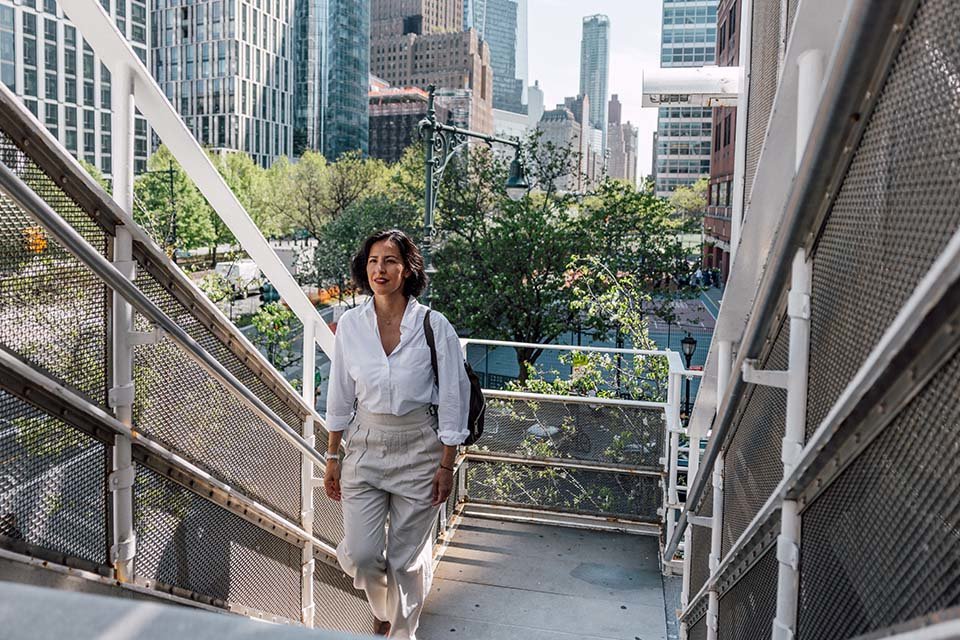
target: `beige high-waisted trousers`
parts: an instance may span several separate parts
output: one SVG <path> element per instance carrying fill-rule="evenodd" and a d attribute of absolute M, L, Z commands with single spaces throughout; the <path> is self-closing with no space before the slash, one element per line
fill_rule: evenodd
<path fill-rule="evenodd" d="M 354 579 L 354 586 L 365 591 L 374 616 L 391 623 L 390 638 L 414 640 L 424 600 L 430 589 L 432 578 L 432 531 L 440 507 L 432 507 L 432 481 L 441 459 L 443 447 L 436 433 L 437 419 L 426 405 L 403 416 L 369 413 L 360 407 L 348 429 L 345 457 L 342 464 L 341 483 L 344 537 L 336 551 L 342 569 Z"/>

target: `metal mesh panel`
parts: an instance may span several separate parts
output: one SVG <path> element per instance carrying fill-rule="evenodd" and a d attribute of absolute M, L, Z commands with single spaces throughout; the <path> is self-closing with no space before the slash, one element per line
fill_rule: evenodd
<path fill-rule="evenodd" d="M 353 587 L 351 579 L 338 569 L 317 561 L 314 576 L 314 603 L 315 607 L 314 624 L 316 628 L 355 633 L 369 634 L 372 630 L 372 613 L 363 593 Z"/>
<path fill-rule="evenodd" d="M 697 622 L 690 626 L 687 632 L 687 636 L 688 640 L 707 640 L 706 616 L 700 618 Z"/>
<path fill-rule="evenodd" d="M 724 468 L 724 505 L 722 534 L 722 552 L 726 554 L 765 503 L 783 476 L 783 466 L 780 455 L 784 433 L 786 409 L 786 393 L 784 389 L 755 385 L 752 390 L 748 401 L 725 453 Z M 784 317 L 769 355 L 762 362 L 760 368 L 770 370 L 787 370 L 789 362 L 789 323 Z"/>
<path fill-rule="evenodd" d="M 552 467 L 536 467 L 519 463 L 483 462 L 471 460 L 467 469 L 467 490 L 471 501 L 483 501 L 555 509 L 583 514 L 626 517 L 653 521 L 658 519 L 657 510 L 661 505 L 662 493 L 658 476 L 600 472 Z"/>
<path fill-rule="evenodd" d="M 529 458 L 566 458 L 633 465 L 639 467 L 660 468 L 665 430 L 664 410 L 620 406 L 592 405 L 551 401 L 489 399 L 485 420 L 484 436 L 475 444 L 477 448 L 503 453 L 520 454 Z"/>
<path fill-rule="evenodd" d="M 323 487 L 317 487 L 314 492 L 314 507 L 315 511 L 313 532 L 315 536 L 334 546 L 338 545 L 343 537 L 342 509 L 340 503 L 333 501 L 327 496 Z M 317 469 L 316 473 L 321 476 L 324 471 Z"/>
<path fill-rule="evenodd" d="M 744 192 L 749 201 L 760 155 L 765 141 L 769 120 L 778 83 L 780 55 L 781 9 L 781 0 L 756 0 L 753 5 L 751 56 L 751 71 L 748 102 L 746 133 Z"/>
<path fill-rule="evenodd" d="M 810 371 L 807 434 L 814 432 L 902 306 L 960 224 L 960 165 L 952 160 L 960 151 L 960 121 L 956 96 L 957 70 L 960 66 L 960 44 L 955 36 L 960 24 L 960 4 L 946 0 L 923 1 L 909 29 L 820 238 L 813 260 Z"/>
<path fill-rule="evenodd" d="M 4 391 L 0 391 L 0 543 L 4 536 L 102 565 L 107 565 L 106 479 L 108 458 L 106 446 Z"/>
<path fill-rule="evenodd" d="M 690 546 L 691 559 L 690 564 L 689 597 L 691 598 L 699 592 L 709 576 L 709 559 L 712 533 L 710 528 L 691 525 Z M 712 479 L 708 479 L 699 510 L 695 512 L 698 516 L 713 517 L 713 496 Z"/>
<path fill-rule="evenodd" d="M 97 405 L 106 406 L 107 369 L 106 364 L 107 290 L 91 272 L 57 243 L 23 211 L 4 195 L 0 195 L 0 344 L 85 396 Z M 106 255 L 106 235 L 35 164 L 18 151 L 4 134 L 0 133 L 0 158 L 8 166 L 99 251 Z"/>
<path fill-rule="evenodd" d="M 960 458 L 956 455 L 957 427 L 960 421 L 960 355 L 956 355 L 836 480 L 802 514 L 799 634 L 806 638 L 847 638 L 960 604 L 960 542 L 956 524 L 960 518 Z"/>
<path fill-rule="evenodd" d="M 138 577 L 177 587 L 212 598 L 267 612 L 293 620 L 300 619 L 300 579 L 301 549 L 273 536 L 255 525 L 204 499 L 145 467 L 138 465 L 135 489 L 135 526 L 137 533 L 136 573 Z"/>
<path fill-rule="evenodd" d="M 776 613 L 776 605 L 778 569 L 775 546 L 772 546 L 731 589 L 720 597 L 718 616 L 718 640 L 765 640 L 771 637 L 773 620 Z"/>
<path fill-rule="evenodd" d="M 212 377 L 170 340 L 164 340 L 157 344 L 136 347 L 134 376 L 136 396 L 134 422 L 138 429 L 223 480 L 237 487 L 247 495 L 269 506 L 295 522 L 299 521 L 300 501 L 301 453 L 271 426 L 253 412 L 224 385 Z M 151 276 L 138 275 L 137 285 L 151 297 L 163 297 Z M 147 324 L 140 319 L 141 329 L 147 329 Z"/>

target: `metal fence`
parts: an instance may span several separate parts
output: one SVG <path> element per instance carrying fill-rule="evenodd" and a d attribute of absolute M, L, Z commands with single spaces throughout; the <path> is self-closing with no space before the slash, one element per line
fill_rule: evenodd
<path fill-rule="evenodd" d="M 686 567 L 683 622 L 688 638 L 849 638 L 915 630 L 953 617 L 960 602 L 960 571 L 952 559 L 957 548 L 956 450 L 960 420 L 960 337 L 960 215 L 956 203 L 960 122 L 955 102 L 960 54 L 955 35 L 960 23 L 960 7 L 950 1 L 817 3 L 754 0 L 741 15 L 752 19 L 747 138 L 747 198 L 743 246 L 770 250 L 756 299 L 739 336 L 731 335 L 721 310 L 722 342 L 738 344 L 735 358 L 718 344 L 707 363 L 717 374 L 717 391 L 694 408 L 711 426 L 711 438 L 667 554 L 682 553 Z M 798 130 L 795 175 L 788 181 L 769 180 L 784 153 L 782 131 Z M 775 234 L 763 239 L 750 221 L 781 214 Z M 732 277 L 727 290 L 754 285 L 741 271 Z M 790 33 L 784 49 L 771 44 Z M 757 210 L 757 201 L 783 210 Z"/>

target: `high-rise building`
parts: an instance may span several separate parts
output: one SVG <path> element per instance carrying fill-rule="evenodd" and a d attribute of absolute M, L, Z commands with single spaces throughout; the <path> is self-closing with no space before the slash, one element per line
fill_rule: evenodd
<path fill-rule="evenodd" d="M 617 94 L 613 94 L 608 106 L 608 135 L 607 139 L 608 167 L 608 175 L 612 178 L 626 181 L 632 184 L 636 184 L 638 136 L 638 129 L 629 122 L 622 123 L 622 107 Z"/>
<path fill-rule="evenodd" d="M 703 265 L 720 270 L 722 279 L 726 280 L 729 270 L 734 163 L 737 111 L 736 107 L 721 107 L 713 110 L 713 133 L 711 157 L 710 182 L 707 210 L 704 219 Z M 740 2 L 736 0 L 720 0 L 717 15 L 717 59 L 719 66 L 737 66 L 739 62 L 739 39 L 740 35 L 739 20 Z"/>
<path fill-rule="evenodd" d="M 296 0 L 296 54 L 294 62 L 294 116 L 293 153 L 298 156 L 307 149 L 321 150 L 328 159 L 335 160 L 343 153 L 356 150 L 366 153 L 368 146 L 368 101 L 366 96 L 369 74 L 369 58 L 370 6 L 366 0 Z"/>
<path fill-rule="evenodd" d="M 462 0 L 370 0 L 371 20 L 370 34 L 372 41 L 386 37 L 413 34 L 417 35 L 458 32 L 463 30 L 463 9 Z"/>
<path fill-rule="evenodd" d="M 527 0 L 464 0 L 464 27 L 476 29 L 481 39 L 487 42 L 490 48 L 491 65 L 493 69 L 493 108 L 516 113 L 526 113 L 525 95 L 527 51 L 526 24 Z"/>
<path fill-rule="evenodd" d="M 54 0 L 26 1 L 0 0 L 0 79 L 27 107 L 62 145 L 75 156 L 92 164 L 109 177 L 113 171 L 110 73 Z M 146 0 L 133 0 L 129 3 L 117 3 L 111 14 L 116 24 L 144 63 L 149 65 L 150 53 L 147 43 L 150 26 Z M 145 119 L 135 117 L 134 170 L 140 172 L 146 169 L 149 133 Z"/>
<path fill-rule="evenodd" d="M 574 114 L 569 108 L 563 105 L 557 105 L 556 109 L 545 111 L 538 125 L 538 129 L 541 133 L 540 144 L 544 145 L 551 144 L 558 149 L 568 147 L 579 151 L 582 147 L 583 138 L 581 126 Z M 583 187 L 583 178 L 579 164 L 575 167 L 571 167 L 571 171 L 557 179 L 554 187 L 562 191 L 581 191 Z"/>
<path fill-rule="evenodd" d="M 372 0 L 372 13 L 382 24 L 381 35 L 371 37 L 370 52 L 370 72 L 396 87 L 418 87 L 424 89 L 431 84 L 446 91 L 460 106 L 451 110 L 469 119 L 464 125 L 482 132 L 491 133 L 493 129 L 492 106 L 492 90 L 493 78 L 488 45 L 480 39 L 476 30 L 458 31 L 444 31 L 444 21 L 422 19 L 422 13 L 404 17 L 396 13 L 407 4 L 416 5 L 411 8 L 420 11 L 436 9 L 435 2 L 403 3 L 398 0 Z M 423 29 L 402 33 L 388 33 L 385 25 L 402 25 L 406 22 L 414 23 Z M 462 0 L 453 0 L 458 10 L 456 24 L 462 24 Z M 445 16 L 443 12 L 428 13 L 428 15 Z M 469 104 L 462 104 L 469 97 Z"/>
<path fill-rule="evenodd" d="M 544 94 L 539 85 L 539 81 L 535 81 L 534 85 L 528 87 L 528 116 L 533 128 L 540 120 L 544 111 Z"/>
<path fill-rule="evenodd" d="M 697 107 L 660 107 L 658 117 L 658 138 L 655 150 L 656 161 L 654 168 L 657 195 L 667 198 L 676 187 L 690 185 L 701 177 L 710 175 L 710 150 L 712 127 L 712 109 Z M 661 67 L 696 67 L 714 64 L 716 59 L 717 0 L 664 0 L 662 22 Z"/>
<path fill-rule="evenodd" d="M 591 114 L 590 126 L 601 131 L 601 135 L 604 139 L 602 145 L 606 149 L 606 109 L 602 106 L 607 105 L 610 45 L 610 21 L 606 15 L 597 15 L 583 17 L 580 62 L 580 94 L 589 96 L 591 104 L 596 106 Z"/>
<path fill-rule="evenodd" d="M 259 165 L 266 166 L 279 156 L 291 156 L 293 149 L 293 97 L 294 89 L 293 2 L 246 3 L 234 0 L 191 3 L 173 7 L 158 3 L 152 10 L 153 32 L 153 72 L 155 78 L 197 140 L 215 150 L 247 152 Z"/>

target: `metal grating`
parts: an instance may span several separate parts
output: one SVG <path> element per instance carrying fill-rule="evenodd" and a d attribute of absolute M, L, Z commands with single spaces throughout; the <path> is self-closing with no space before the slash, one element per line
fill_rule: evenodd
<path fill-rule="evenodd" d="M 786 390 L 756 385 L 752 389 L 733 436 L 725 451 L 724 468 L 724 505 L 722 535 L 722 553 L 726 554 L 747 527 L 783 477 L 783 464 L 780 456 L 784 433 L 786 409 Z M 787 370 L 789 362 L 789 320 L 784 316 L 768 355 L 761 362 L 760 368 L 770 370 Z"/>
<path fill-rule="evenodd" d="M 16 397 L 0 389 L 0 545 L 5 537 L 106 566 L 107 562 L 106 476 L 108 472 L 108 449 L 104 444 L 74 429 L 62 421 L 35 408 Z"/>
<path fill-rule="evenodd" d="M 807 437 L 816 430 L 876 343 L 960 224 L 960 164 L 954 161 L 960 150 L 960 122 L 956 89 L 960 67 L 960 44 L 955 36 L 960 24 L 960 4 L 947 0 L 929 0 L 921 4 L 905 38 L 816 247 L 813 262 L 810 368 Z"/>
<path fill-rule="evenodd" d="M 210 598 L 295 620 L 300 620 L 300 595 L 301 549 L 275 537 L 257 526 L 227 511 L 141 465 L 137 469 L 134 504 L 137 539 L 136 573 L 139 578 L 155 581 Z"/>
<path fill-rule="evenodd" d="M 746 132 L 744 191 L 746 202 L 750 201 L 753 183 L 762 149 L 764 144 L 779 78 L 781 39 L 781 0 L 754 0 L 753 6 L 750 80 Z"/>
<path fill-rule="evenodd" d="M 695 596 L 706 582 L 710 574 L 709 559 L 711 547 L 712 528 L 692 525 L 690 537 L 691 555 L 690 565 L 689 598 Z M 696 515 L 707 517 L 713 517 L 713 497 L 712 478 L 708 478 L 699 510 L 694 511 Z"/>
<path fill-rule="evenodd" d="M 313 579 L 315 612 L 314 617 L 315 628 L 362 634 L 371 634 L 373 620 L 370 608 L 362 591 L 357 590 L 353 587 L 351 579 L 338 569 L 317 561 Z"/>
<path fill-rule="evenodd" d="M 89 270 L 58 244 L 28 215 L 4 195 L 0 195 L 0 343 L 34 366 L 74 389 L 99 406 L 106 407 L 107 370 L 107 289 Z M 32 162 L 17 149 L 6 135 L 0 133 L 0 159 L 79 232 L 100 252 L 106 256 L 107 242 L 104 232 Z"/>
<path fill-rule="evenodd" d="M 657 510 L 661 507 L 662 493 L 659 476 L 601 472 L 553 467 L 537 467 L 522 463 L 486 462 L 471 460 L 467 469 L 467 491 L 471 501 L 477 501 L 551 509 L 586 515 L 613 516 L 649 521 L 659 521 Z"/>
<path fill-rule="evenodd" d="M 802 514 L 799 632 L 802 637 L 819 639 L 852 637 L 960 604 L 960 537 L 956 523 L 960 520 L 960 458 L 956 454 L 957 428 L 960 423 L 960 355 L 955 355 L 880 435 L 853 462 Z"/>
<path fill-rule="evenodd" d="M 564 458 L 631 465 L 637 467 L 660 468 L 666 426 L 663 410 L 620 406 L 592 405 L 551 401 L 492 399 L 488 400 L 483 437 L 476 444 L 476 448 L 501 453 L 520 454 L 528 458 Z"/>
<path fill-rule="evenodd" d="M 134 383 L 136 395 L 134 421 L 137 429 L 255 499 L 272 508 L 294 522 L 299 522 L 300 501 L 301 453 L 271 426 L 251 410 L 225 386 L 210 375 L 169 339 L 157 344 L 138 346 L 135 351 Z M 162 297 L 159 287 L 149 275 L 138 274 L 137 284 L 150 298 Z M 149 326 L 140 318 L 140 330 L 146 330 Z M 183 323 L 184 319 L 178 316 L 177 323 Z"/>
<path fill-rule="evenodd" d="M 320 486 L 314 490 L 314 507 L 315 511 L 313 532 L 316 537 L 323 540 L 332 546 L 337 546 L 343 537 L 342 509 L 340 503 L 331 500 L 326 494 L 324 488 Z M 317 469 L 316 473 L 322 477 L 324 471 Z"/>
<path fill-rule="evenodd" d="M 699 618 L 699 620 L 687 629 L 687 640 L 706 640 L 707 636 L 706 616 Z"/>
<path fill-rule="evenodd" d="M 776 547 L 772 546 L 729 591 L 720 597 L 718 616 L 718 640 L 765 640 L 771 637 L 773 620 L 775 616 L 778 574 L 778 562 L 776 556 Z"/>

